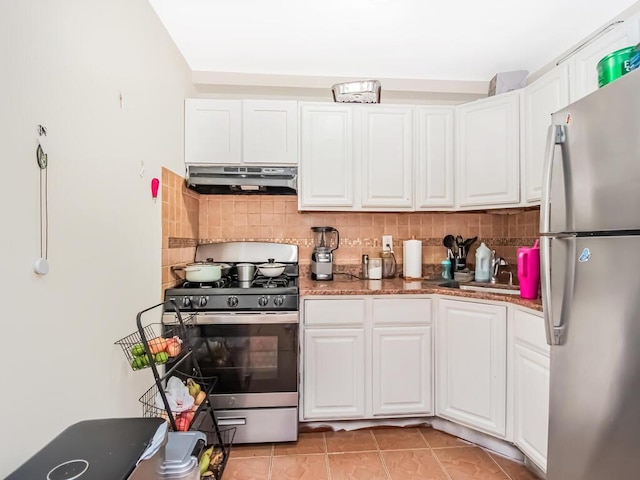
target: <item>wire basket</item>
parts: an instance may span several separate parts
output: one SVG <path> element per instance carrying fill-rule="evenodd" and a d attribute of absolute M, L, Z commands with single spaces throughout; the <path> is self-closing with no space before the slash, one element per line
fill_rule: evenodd
<path fill-rule="evenodd" d="M 211 478 L 217 480 L 221 479 L 228 460 L 231 448 L 236 431 L 236 426 L 216 432 L 203 431 L 207 438 L 207 448 L 214 447 L 210 459 L 210 463 L 208 469 L 212 474 L 201 477 L 205 479 Z"/>
<path fill-rule="evenodd" d="M 169 424 L 169 429 L 173 430 L 170 419 L 169 413 L 173 416 L 179 431 L 187 431 L 191 426 L 198 415 L 204 408 L 206 404 L 206 400 L 212 391 L 218 378 L 216 377 L 189 377 L 176 373 L 175 376 L 182 379 L 184 383 L 187 378 L 191 378 L 200 385 L 206 396 L 204 401 L 199 405 L 185 411 L 175 412 L 168 412 L 164 406 L 158 385 L 156 383 L 146 391 L 139 399 L 143 407 L 143 417 L 152 418 L 164 418 Z"/>
<path fill-rule="evenodd" d="M 141 370 L 149 367 L 152 360 L 157 364 L 172 363 L 181 357 L 186 351 L 186 345 L 183 344 L 179 354 L 173 357 L 162 355 L 158 357 L 159 352 L 153 355 L 153 359 L 147 354 L 140 331 L 137 331 L 115 342 L 115 344 L 120 346 L 129 364 L 133 370 Z M 153 323 L 148 325 L 143 328 L 144 337 L 150 345 L 154 339 L 159 338 L 169 339 L 177 336 L 181 341 L 185 342 L 189 335 L 189 330 L 195 328 L 195 316 L 191 315 L 183 319 L 183 324 L 177 323 L 173 324 Z M 157 350 L 159 346 L 154 347 Z"/>

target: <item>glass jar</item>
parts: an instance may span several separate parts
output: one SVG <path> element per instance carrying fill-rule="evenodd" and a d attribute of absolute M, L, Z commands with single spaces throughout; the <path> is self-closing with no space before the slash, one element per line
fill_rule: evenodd
<path fill-rule="evenodd" d="M 452 279 L 451 267 L 452 265 L 451 261 L 448 259 L 441 261 L 441 277 L 448 280 Z"/>
<path fill-rule="evenodd" d="M 381 254 L 382 262 L 382 278 L 394 278 L 396 274 L 396 260 L 394 255 L 392 251 L 388 250 L 384 250 Z"/>
<path fill-rule="evenodd" d="M 378 257 L 374 258 L 369 258 L 369 267 L 368 269 L 369 279 L 374 280 L 378 280 L 382 278 L 382 258 Z"/>

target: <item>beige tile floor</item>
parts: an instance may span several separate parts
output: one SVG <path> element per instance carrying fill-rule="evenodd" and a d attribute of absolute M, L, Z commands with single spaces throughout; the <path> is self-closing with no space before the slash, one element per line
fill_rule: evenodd
<path fill-rule="evenodd" d="M 419 480 L 536 480 L 535 476 L 520 464 L 504 458 L 452 436 L 429 428 L 386 428 L 345 432 L 301 433 L 297 443 L 250 446 L 234 446 L 222 480 Z"/>

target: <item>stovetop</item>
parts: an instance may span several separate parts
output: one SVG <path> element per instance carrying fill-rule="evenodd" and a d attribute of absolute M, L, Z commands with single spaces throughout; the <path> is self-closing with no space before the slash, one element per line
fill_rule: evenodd
<path fill-rule="evenodd" d="M 216 262 L 228 264 L 232 266 L 228 276 L 212 283 L 200 283 L 184 282 L 182 285 L 165 290 L 165 300 L 175 299 L 179 308 L 187 312 L 200 311 L 264 311 L 297 310 L 299 301 L 298 274 L 298 247 L 293 245 L 264 242 L 228 242 L 215 244 L 205 244 L 197 246 L 195 260 L 212 259 Z M 273 257 L 276 262 L 285 264 L 284 273 L 277 277 L 265 277 L 257 274 L 252 281 L 239 282 L 235 265 L 239 263 L 252 263 L 258 265 Z"/>

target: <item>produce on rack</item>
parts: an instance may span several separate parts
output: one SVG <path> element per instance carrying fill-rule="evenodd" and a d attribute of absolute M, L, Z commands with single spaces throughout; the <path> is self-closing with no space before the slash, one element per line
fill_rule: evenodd
<path fill-rule="evenodd" d="M 143 405 L 143 416 L 164 418 L 168 423 L 171 431 L 188 431 L 200 415 L 210 415 L 214 431 L 203 431 L 207 438 L 208 447 L 200 459 L 200 477 L 220 480 L 227 462 L 236 428 L 220 430 L 209 397 L 214 388 L 216 381 L 215 377 L 203 378 L 196 358 L 192 356 L 193 350 L 199 343 L 196 326 L 192 316 L 185 321 L 175 301 L 170 300 L 139 312 L 136 318 L 138 331 L 117 341 L 133 370 L 151 368 L 156 382 L 138 399 Z M 175 320 L 168 324 L 150 324 L 142 327 L 142 315 L 150 310 L 167 305 L 171 307 L 171 311 L 175 313 Z M 181 363 L 190 357 L 193 364 L 193 378 L 182 378 L 173 374 Z M 165 373 L 161 375 L 157 366 L 164 364 Z"/>

